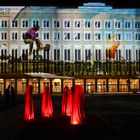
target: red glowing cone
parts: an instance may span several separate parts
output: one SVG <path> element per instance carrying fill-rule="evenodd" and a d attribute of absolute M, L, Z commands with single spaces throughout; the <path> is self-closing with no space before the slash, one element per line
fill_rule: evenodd
<path fill-rule="evenodd" d="M 33 86 L 29 85 L 28 85 L 25 92 L 25 100 L 24 115 L 24 120 L 29 121 L 34 119 L 34 105 L 32 97 Z"/>
<path fill-rule="evenodd" d="M 72 108 L 72 94 L 68 86 L 67 85 L 64 89 L 64 93 L 62 97 L 62 101 L 61 112 L 61 116 L 71 116 Z"/>
<path fill-rule="evenodd" d="M 83 88 L 79 85 L 75 85 L 74 88 L 73 102 L 72 107 L 71 122 L 72 125 L 75 125 L 82 124 L 85 118 L 85 112 L 84 108 L 85 100 L 84 92 Z"/>
<path fill-rule="evenodd" d="M 42 94 L 42 106 L 41 110 L 42 114 L 42 117 L 52 117 L 53 115 L 53 107 L 52 100 L 50 94 L 49 88 L 47 85 L 44 89 L 43 93 Z"/>

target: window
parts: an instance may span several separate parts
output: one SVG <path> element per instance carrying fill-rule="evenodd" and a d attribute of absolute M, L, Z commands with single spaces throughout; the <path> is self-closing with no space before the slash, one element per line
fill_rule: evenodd
<path fill-rule="evenodd" d="M 87 41 L 91 41 L 92 40 L 91 36 L 92 38 L 92 33 L 90 32 L 84 32 L 84 40 Z"/>
<path fill-rule="evenodd" d="M 60 49 L 54 49 L 54 61 L 58 61 L 56 60 L 60 61 Z"/>
<path fill-rule="evenodd" d="M 122 33 L 120 32 L 116 32 L 114 33 L 115 35 L 115 41 L 122 41 Z"/>
<path fill-rule="evenodd" d="M 64 20 L 63 23 L 63 28 L 70 28 L 71 26 L 71 21 L 69 20 Z"/>
<path fill-rule="evenodd" d="M 27 20 L 23 20 L 22 23 L 22 27 L 25 28 L 29 27 L 29 21 Z"/>
<path fill-rule="evenodd" d="M 132 41 L 132 32 L 126 32 L 124 33 L 125 37 L 125 41 Z"/>
<path fill-rule="evenodd" d="M 81 20 L 75 20 L 74 23 L 74 28 L 81 28 Z"/>
<path fill-rule="evenodd" d="M 85 49 L 85 61 L 91 60 L 91 49 Z"/>
<path fill-rule="evenodd" d="M 101 50 L 97 50 L 96 48 L 95 53 L 95 58 L 96 62 L 97 60 L 101 60 Z"/>
<path fill-rule="evenodd" d="M 26 31 L 22 32 L 21 33 L 21 41 L 23 41 L 23 36 L 25 35 Z"/>
<path fill-rule="evenodd" d="M 122 28 L 122 22 L 117 20 L 115 20 L 114 23 L 114 27 L 115 29 L 119 29 Z"/>
<path fill-rule="evenodd" d="M 99 32 L 94 32 L 94 41 L 101 41 L 101 33 Z"/>
<path fill-rule="evenodd" d="M 8 21 L 6 20 L 2 20 L 1 23 L 1 27 L 3 28 L 7 28 L 8 26 Z"/>
<path fill-rule="evenodd" d="M 134 23 L 134 27 L 135 29 L 139 29 L 140 27 L 140 21 L 135 21 Z"/>
<path fill-rule="evenodd" d="M 33 83 L 32 81 L 33 88 L 33 92 L 38 93 L 38 82 L 34 81 Z"/>
<path fill-rule="evenodd" d="M 18 33 L 16 32 L 12 32 L 11 35 L 11 40 L 13 40 L 13 41 L 18 39 Z"/>
<path fill-rule="evenodd" d="M 101 27 L 101 21 L 94 21 L 94 28 L 97 29 L 101 29 L 102 25 Z"/>
<path fill-rule="evenodd" d="M 17 20 L 12 20 L 11 23 L 11 27 L 15 28 L 18 27 L 18 23 Z"/>
<path fill-rule="evenodd" d="M 39 20 L 32 20 L 32 27 L 35 25 L 39 25 Z"/>
<path fill-rule="evenodd" d="M 56 41 L 60 40 L 60 32 L 58 31 L 53 31 L 53 40 Z"/>
<path fill-rule="evenodd" d="M 60 21 L 58 20 L 53 20 L 53 28 L 60 28 Z"/>
<path fill-rule="evenodd" d="M 84 20 L 84 28 L 86 29 L 91 28 L 91 20 Z"/>
<path fill-rule="evenodd" d="M 136 60 L 139 61 L 140 61 L 140 50 L 136 50 Z"/>
<path fill-rule="evenodd" d="M 70 61 L 70 49 L 64 49 L 64 60 L 66 61 Z"/>
<path fill-rule="evenodd" d="M 126 60 L 131 60 L 131 50 L 126 50 Z"/>
<path fill-rule="evenodd" d="M 7 32 L 0 32 L 0 40 L 7 40 Z"/>
<path fill-rule="evenodd" d="M 71 32 L 63 32 L 63 40 L 66 41 L 71 40 Z"/>
<path fill-rule="evenodd" d="M 42 40 L 46 41 L 50 40 L 50 32 L 42 32 Z"/>
<path fill-rule="evenodd" d="M 130 21 L 124 21 L 124 29 L 131 29 L 132 27 L 132 22 Z"/>
<path fill-rule="evenodd" d="M 104 24 L 104 28 L 107 29 L 111 29 L 112 25 L 111 21 L 107 20 L 109 21 L 105 21 Z"/>
<path fill-rule="evenodd" d="M 121 54 L 121 50 L 116 50 L 116 60 L 121 60 L 121 56 L 123 56 Z"/>
<path fill-rule="evenodd" d="M 112 36 L 112 32 L 105 32 L 105 36 L 103 37 L 105 37 L 105 41 L 109 41 L 110 40 Z"/>
<path fill-rule="evenodd" d="M 81 50 L 79 49 L 75 49 L 75 61 L 80 61 L 81 59 Z"/>
<path fill-rule="evenodd" d="M 77 40 L 78 41 L 79 40 L 80 42 L 81 38 L 81 32 L 74 32 L 73 35 L 75 42 Z"/>
<path fill-rule="evenodd" d="M 42 23 L 42 28 L 49 28 L 50 26 L 50 20 L 43 20 Z"/>
<path fill-rule="evenodd" d="M 136 31 L 135 36 L 135 41 L 140 41 L 140 33 L 137 33 Z"/>

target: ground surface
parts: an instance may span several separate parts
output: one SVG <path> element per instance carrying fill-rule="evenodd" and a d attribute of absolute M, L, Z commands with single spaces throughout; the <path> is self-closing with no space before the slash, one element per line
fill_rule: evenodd
<path fill-rule="evenodd" d="M 98 95 L 86 96 L 85 104 L 86 118 L 84 124 L 78 126 L 74 126 L 70 125 L 70 118 L 66 117 L 61 117 L 60 114 L 61 106 L 61 102 L 62 96 L 58 96 L 56 95 L 52 96 L 53 103 L 54 109 L 54 117 L 50 119 L 42 119 L 40 114 L 41 106 L 41 95 L 35 96 L 34 95 L 35 111 L 35 119 L 31 122 L 27 122 L 23 121 L 24 100 L 24 96 L 16 96 L 16 105 L 12 107 L 12 101 L 9 105 L 9 107 L 5 107 L 5 101 L 3 96 L 0 97 L 0 140 L 24 140 L 33 139 L 33 140 L 37 139 L 41 140 L 48 139 L 77 139 L 81 138 L 104 139 L 102 140 L 109 139 L 117 140 L 124 139 L 135 139 L 139 136 L 140 126 L 140 95 L 125 95 Z"/>

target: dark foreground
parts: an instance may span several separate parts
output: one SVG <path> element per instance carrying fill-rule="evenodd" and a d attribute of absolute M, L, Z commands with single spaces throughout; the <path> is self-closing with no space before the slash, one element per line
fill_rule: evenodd
<path fill-rule="evenodd" d="M 114 140 L 127 139 L 136 139 L 136 137 L 139 137 L 140 125 L 140 95 L 127 95 L 119 96 L 121 95 L 107 96 L 97 95 L 91 96 L 86 96 L 85 106 L 86 116 L 85 122 L 81 125 L 75 126 L 70 125 L 70 118 L 66 117 L 60 117 L 61 103 L 61 96 L 52 96 L 53 103 L 54 107 L 54 117 L 49 119 L 42 119 L 40 114 L 41 106 L 41 96 L 34 96 L 35 106 L 35 120 L 28 122 L 23 121 L 24 100 L 24 96 L 16 97 L 16 106 L 9 105 L 9 107 L 3 106 L 4 101 L 3 97 L 0 97 L 0 103 L 1 101 L 0 110 L 0 139 L 3 140 L 29 140 L 27 139 L 33 140 L 37 139 L 41 140 L 48 139 L 82 139 L 88 138 L 93 139 L 104 139 L 102 140 L 110 139 Z"/>

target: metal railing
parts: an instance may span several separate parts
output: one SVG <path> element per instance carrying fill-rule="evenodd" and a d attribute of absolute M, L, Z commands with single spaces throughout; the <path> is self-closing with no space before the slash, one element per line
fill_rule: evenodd
<path fill-rule="evenodd" d="M 17 57 L 17 51 L 12 51 L 12 55 L 11 56 L 7 56 L 5 51 L 3 50 L 1 50 L 0 63 L 0 74 L 5 74 L 9 73 L 16 74 L 21 74 L 29 72 L 43 72 L 54 73 L 59 75 L 78 76 L 107 75 L 111 76 L 132 75 L 140 75 L 140 61 L 124 61 L 126 62 L 118 61 L 114 61 L 108 60 L 105 62 L 99 61 L 94 61 L 93 64 L 90 62 L 82 62 L 84 61 L 78 62 L 72 62 L 57 61 L 57 62 L 49 60 L 49 51 L 45 51 L 43 52 L 43 56 L 38 54 L 34 49 L 32 59 L 29 59 L 28 56 L 28 50 L 23 50 L 22 55 L 22 57 Z"/>

